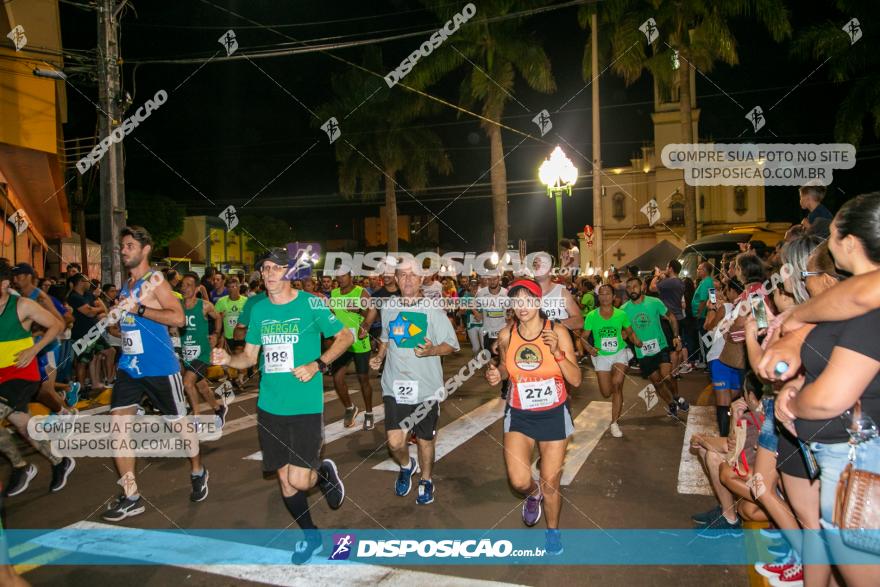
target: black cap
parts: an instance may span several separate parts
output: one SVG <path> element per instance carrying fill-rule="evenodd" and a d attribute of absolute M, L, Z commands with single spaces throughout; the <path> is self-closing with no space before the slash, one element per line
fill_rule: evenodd
<path fill-rule="evenodd" d="M 27 274 L 32 275 L 36 275 L 34 269 L 30 264 L 26 263 L 19 263 L 12 267 L 12 274 L 15 275 Z"/>
<path fill-rule="evenodd" d="M 278 247 L 271 249 L 261 257 L 256 267 L 261 268 L 265 261 L 270 261 L 280 266 L 290 266 L 290 261 L 287 249 Z"/>

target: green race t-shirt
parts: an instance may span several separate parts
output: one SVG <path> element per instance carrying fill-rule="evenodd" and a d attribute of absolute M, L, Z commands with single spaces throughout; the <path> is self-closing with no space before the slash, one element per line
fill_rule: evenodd
<path fill-rule="evenodd" d="M 698 318 L 705 318 L 707 311 L 706 313 L 705 307 L 701 315 L 698 311 L 700 303 L 708 300 L 709 296 L 708 290 L 713 287 L 713 277 L 706 276 L 698 285 L 691 302 L 691 307 L 693 315 Z"/>
<path fill-rule="evenodd" d="M 301 382 L 291 372 L 293 368 L 310 363 L 318 358 L 321 352 L 321 335 L 328 338 L 337 334 L 344 327 L 320 299 L 304 291 L 299 291 L 296 298 L 287 304 L 274 304 L 268 299 L 261 300 L 252 307 L 246 339 L 247 343 L 261 346 L 261 374 L 258 408 L 276 415 L 293 415 L 322 413 L 324 405 L 322 377 L 320 371 L 308 382 Z"/>
<path fill-rule="evenodd" d="M 247 299 L 241 312 L 238 317 L 237 325 L 241 325 L 247 327 L 249 326 L 251 312 L 255 304 L 267 298 L 269 296 L 264 292 L 253 295 Z"/>
<path fill-rule="evenodd" d="M 655 355 L 668 346 L 662 327 L 662 316 L 667 315 L 668 309 L 664 303 L 657 298 L 645 296 L 641 304 L 635 304 L 631 299 L 620 308 L 626 313 L 637 336 L 642 343 L 642 347 L 636 347 L 636 358 Z"/>
<path fill-rule="evenodd" d="M 349 308 L 356 310 L 360 308 L 360 301 L 363 291 L 362 286 L 355 286 L 347 293 L 343 294 L 340 288 L 333 289 L 331 293 L 331 306 L 333 306 L 333 312 L 343 325 L 350 330 L 355 341 L 349 349 L 355 353 L 361 353 L 370 352 L 371 348 L 369 336 L 363 338 L 359 338 L 359 333 L 360 327 L 365 317 L 355 311 L 349 311 L 342 308 Z"/>
<path fill-rule="evenodd" d="M 250 298 L 240 296 L 235 301 L 231 300 L 229 296 L 224 296 L 217 300 L 215 304 L 215 308 L 217 312 L 222 314 L 224 337 L 228 339 L 233 338 L 234 329 L 238 321 L 239 316 Z"/>
<path fill-rule="evenodd" d="M 581 300 L 582 312 L 582 316 L 585 317 L 591 312 L 595 309 L 595 297 L 592 292 L 587 292 L 582 295 Z"/>
<path fill-rule="evenodd" d="M 600 314 L 600 309 L 596 308 L 589 313 L 584 319 L 584 330 L 593 332 L 595 345 L 598 350 L 599 355 L 604 356 L 614 355 L 626 346 L 622 337 L 622 330 L 631 326 L 629 316 L 620 309 L 614 308 L 611 317 L 607 319 Z"/>

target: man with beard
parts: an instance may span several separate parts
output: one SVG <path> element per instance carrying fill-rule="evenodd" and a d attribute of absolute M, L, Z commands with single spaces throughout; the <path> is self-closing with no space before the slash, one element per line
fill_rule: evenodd
<path fill-rule="evenodd" d="M 642 376 L 650 379 L 660 396 L 667 404 L 667 414 L 672 417 L 676 417 L 679 411 L 685 412 L 689 411 L 689 403 L 683 398 L 674 396 L 674 391 L 670 383 L 672 366 L 670 356 L 670 349 L 660 321 L 664 318 L 669 321 L 673 336 L 672 343 L 676 352 L 681 348 L 678 322 L 672 312 L 658 298 L 646 297 L 643 290 L 643 282 L 637 277 L 630 277 L 627 281 L 627 293 L 629 300 L 620 308 L 627 314 L 633 330 L 641 343 L 635 350 Z"/>
<path fill-rule="evenodd" d="M 184 309 L 164 278 L 159 279 L 150 269 L 149 259 L 153 244 L 151 236 L 144 228 L 137 226 L 124 227 L 120 234 L 120 253 L 123 264 L 131 277 L 124 283 L 119 296 L 121 300 L 131 298 L 137 302 L 136 308 L 123 314 L 119 324 L 123 341 L 123 355 L 119 363 L 117 381 L 113 388 L 110 411 L 115 425 L 124 428 L 125 417 L 135 415 L 145 393 L 154 407 L 162 414 L 170 418 L 179 418 L 186 415 L 186 405 L 179 361 L 171 342 L 168 327 L 185 327 Z M 101 517 L 107 521 L 118 521 L 143 513 L 145 506 L 139 494 L 135 476 L 135 458 L 131 456 L 114 456 L 123 492 Z M 187 437 L 193 450 L 190 454 L 192 492 L 189 499 L 194 502 L 204 501 L 208 494 L 208 471 L 202 465 L 198 450 L 198 439 L 194 435 Z"/>

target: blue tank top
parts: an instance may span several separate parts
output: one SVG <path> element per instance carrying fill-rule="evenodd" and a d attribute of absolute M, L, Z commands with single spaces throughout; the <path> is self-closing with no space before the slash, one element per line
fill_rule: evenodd
<path fill-rule="evenodd" d="M 42 356 L 48 352 L 53 351 L 60 346 L 56 338 L 50 343 L 43 348 L 37 355 Z M 33 301 L 37 302 L 39 298 L 39 294 L 41 290 L 39 288 L 35 288 L 28 297 Z M 34 340 L 38 343 L 42 338 L 42 336 L 37 336 Z M 58 312 L 61 313 L 63 316 L 63 312 Z"/>
<path fill-rule="evenodd" d="M 179 362 L 171 341 L 167 326 L 140 316 L 135 313 L 124 313 L 119 323 L 123 341 L 122 356 L 118 367 L 134 378 L 171 375 L 179 372 Z M 138 280 L 130 291 L 127 280 L 123 285 L 119 297 L 139 296 L 144 282 L 150 278 L 153 272 L 148 272 L 144 277 Z"/>

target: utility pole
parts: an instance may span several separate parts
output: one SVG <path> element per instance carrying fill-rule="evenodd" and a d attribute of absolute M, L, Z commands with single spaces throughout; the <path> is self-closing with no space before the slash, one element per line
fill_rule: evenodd
<path fill-rule="evenodd" d="M 592 190 L 593 202 L 594 247 L 596 252 L 594 257 L 596 270 L 605 269 L 604 254 L 603 221 L 601 175 L 602 167 L 600 129 L 599 67 L 598 22 L 597 11 L 594 11 L 591 17 L 591 69 L 593 77 L 591 86 L 592 92 L 592 128 L 593 168 L 592 172 L 593 184 Z"/>
<path fill-rule="evenodd" d="M 83 190 L 83 174 L 78 173 L 77 169 L 72 172 L 76 174 L 76 187 L 75 206 L 77 217 L 77 228 L 79 236 L 81 264 L 83 274 L 90 278 L 88 261 L 88 250 L 86 238 L 85 219 L 85 200 Z M 76 139 L 76 153 L 80 154 L 80 140 Z"/>
<path fill-rule="evenodd" d="M 125 226 L 125 201 L 122 142 L 112 142 L 100 163 L 100 198 L 101 256 L 102 281 L 120 286 L 123 278 L 118 242 L 120 229 Z M 120 98 L 121 84 L 118 38 L 119 14 L 127 0 L 123 0 L 117 7 L 116 0 L 100 0 L 98 10 L 98 49 L 99 123 L 98 142 L 107 137 L 121 123 L 122 111 Z"/>

